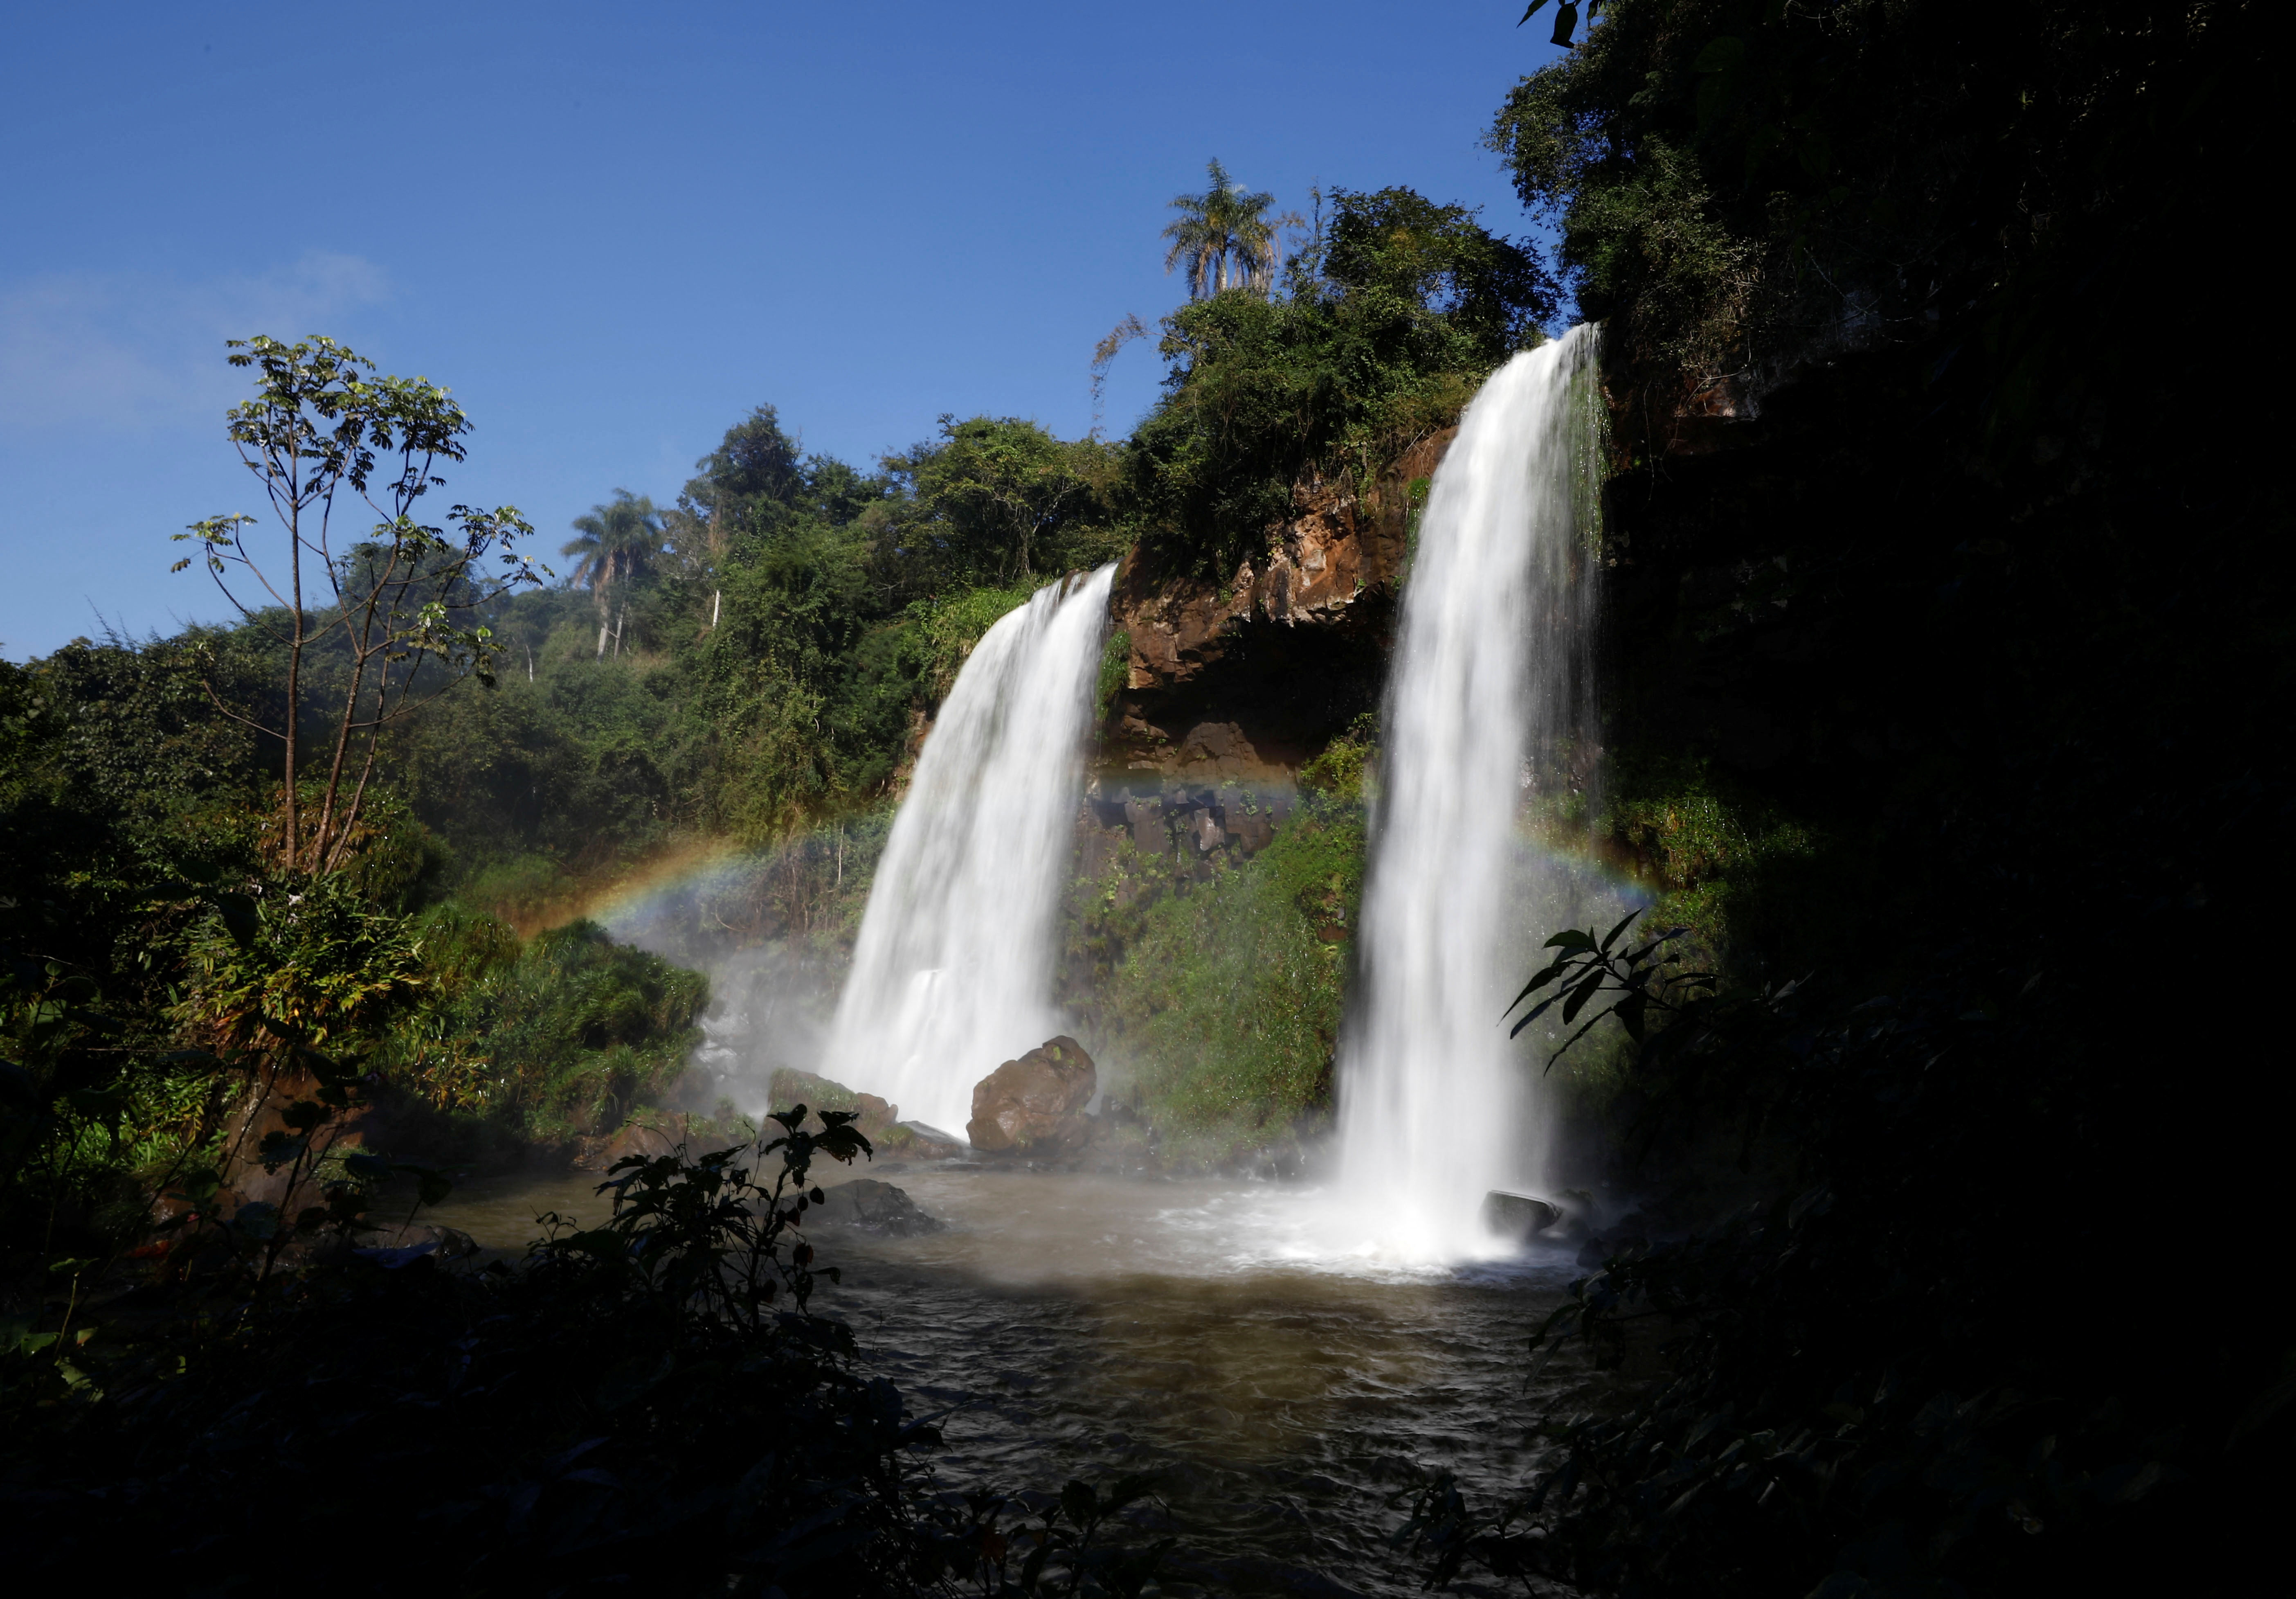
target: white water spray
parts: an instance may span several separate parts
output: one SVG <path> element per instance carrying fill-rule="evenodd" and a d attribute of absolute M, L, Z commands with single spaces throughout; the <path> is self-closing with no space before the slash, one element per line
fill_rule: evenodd
<path fill-rule="evenodd" d="M 1546 1153 L 1538 1106 L 1539 1056 L 1508 1036 L 1499 1013 L 1527 974 L 1528 933 L 1553 931 L 1542 917 L 1576 914 L 1569 871 L 1525 844 L 1520 824 L 1527 802 L 1584 768 L 1572 735 L 1589 728 L 1587 657 L 1595 577 L 1586 535 L 1596 438 L 1592 389 L 1595 332 L 1587 326 L 1510 361 L 1477 394 L 1434 478 L 1406 584 L 1387 706 L 1361 936 L 1362 982 L 1340 1064 L 1341 1169 L 1346 1188 L 1374 1203 L 1381 1251 L 1454 1260 L 1492 1250 L 1479 1218 L 1487 1190 L 1539 1185 Z"/>
<path fill-rule="evenodd" d="M 822 1070 L 834 1079 L 894 1102 L 902 1115 L 962 1135 L 976 1081 L 1062 1029 L 1050 999 L 1057 917 L 1114 566 L 1042 589 L 987 632 L 966 661 L 925 744 L 878 868 Z"/>

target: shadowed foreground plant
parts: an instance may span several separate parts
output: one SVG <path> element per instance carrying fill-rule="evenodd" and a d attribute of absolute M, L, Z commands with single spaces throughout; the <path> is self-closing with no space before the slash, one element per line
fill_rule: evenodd
<path fill-rule="evenodd" d="M 818 1158 L 849 1162 L 871 1151 L 846 1112 L 824 1112 L 812 1134 L 799 1105 L 744 1144 L 618 1162 L 598 1191 L 615 1201 L 604 1226 L 575 1231 L 554 1216 L 523 1262 L 447 1260 L 439 1240 L 337 1250 L 263 1279 L 233 1269 L 111 1284 L 93 1336 L 16 1326 L 0 1360 L 0 1561 L 29 1581 L 102 1566 L 118 1583 L 163 1571 L 224 1592 L 267 1570 L 325 1568 L 336 1591 L 381 1595 L 447 1580 L 456 1592 L 516 1595 L 615 1592 L 845 1597 L 932 1593 L 1137 1595 L 1161 1551 L 1111 1550 L 1107 1527 L 1145 1490 L 1129 1481 L 1103 1495 L 1076 1482 L 1040 1513 L 991 1493 L 964 1498 L 937 1490 L 922 1456 L 940 1440 L 936 1417 L 914 1417 L 891 1382 L 865 1372 L 849 1328 L 808 1308 L 817 1284 L 838 1280 L 803 1236 Z"/>

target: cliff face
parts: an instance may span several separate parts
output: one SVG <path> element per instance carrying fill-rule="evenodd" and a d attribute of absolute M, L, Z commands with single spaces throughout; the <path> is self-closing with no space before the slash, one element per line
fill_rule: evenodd
<path fill-rule="evenodd" d="M 1165 778 L 1191 782 L 1281 782 L 1377 699 L 1409 541 L 1411 515 L 1456 430 L 1446 430 L 1419 441 L 1390 465 L 1368 496 L 1328 481 L 1301 491 L 1298 510 L 1263 557 L 1245 563 L 1226 582 L 1155 572 L 1136 550 L 1118 573 L 1111 602 L 1114 626 L 1129 639 L 1127 682 L 1117 700 L 1103 750 L 1103 770 L 1127 785 Z"/>

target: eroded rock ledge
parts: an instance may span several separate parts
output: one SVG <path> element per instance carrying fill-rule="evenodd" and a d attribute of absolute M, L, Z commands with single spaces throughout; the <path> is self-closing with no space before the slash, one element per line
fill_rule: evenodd
<path fill-rule="evenodd" d="M 1112 620 L 1129 639 L 1127 684 L 1117 698 L 1103 750 L 1104 771 L 1205 782 L 1266 783 L 1284 780 L 1356 716 L 1375 703 L 1408 546 L 1409 517 L 1456 429 L 1422 439 L 1389 465 L 1368 496 L 1331 481 L 1300 491 L 1299 513 L 1283 526 L 1266 556 L 1245 563 L 1225 583 L 1160 572 L 1136 550 L 1118 572 L 1111 595 Z"/>

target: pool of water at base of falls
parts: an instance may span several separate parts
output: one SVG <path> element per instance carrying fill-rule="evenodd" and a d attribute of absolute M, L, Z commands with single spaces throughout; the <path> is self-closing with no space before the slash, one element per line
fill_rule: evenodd
<path fill-rule="evenodd" d="M 849 1322 L 871 1367 L 894 1380 L 920 1414 L 955 1405 L 933 1468 L 943 1487 L 1054 1491 L 1072 1476 L 1103 1484 L 1127 1473 L 1154 1472 L 1177 1539 L 1163 1592 L 1398 1595 L 1420 1592 L 1420 1571 L 1384 1541 L 1406 1513 L 1390 1503 L 1424 1468 L 1448 1467 L 1483 1505 L 1528 1483 L 1548 1449 L 1533 1427 L 1591 1407 L 1600 1381 L 1577 1357 L 1557 1361 L 1526 1391 L 1527 1341 L 1580 1272 L 1565 1254 L 1446 1267 L 1411 1265 L 1349 1243 L 1334 1195 L 1307 1187 L 1222 1181 L 1168 1182 L 1013 1170 L 914 1167 L 883 1172 L 947 1230 L 903 1240 L 821 1228 L 812 1242 L 845 1281 L 821 1288 L 813 1308 Z M 593 1176 L 472 1183 L 428 1216 L 497 1249 L 521 1248 L 545 1210 L 594 1225 L 608 1212 Z M 824 1185 L 869 1172 L 815 1171 Z"/>

